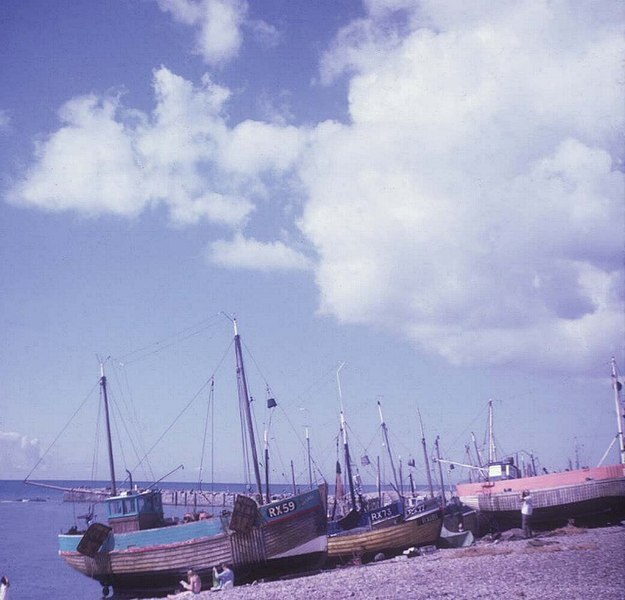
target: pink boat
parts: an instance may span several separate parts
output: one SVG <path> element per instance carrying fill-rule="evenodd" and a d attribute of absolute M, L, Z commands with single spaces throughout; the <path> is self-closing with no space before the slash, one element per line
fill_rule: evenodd
<path fill-rule="evenodd" d="M 572 520 L 577 524 L 587 524 L 618 523 L 625 518 L 625 447 L 623 435 L 625 408 L 621 395 L 622 384 L 618 381 L 614 359 L 612 359 L 612 384 L 618 423 L 618 433 L 615 439 L 619 444 L 621 463 L 532 476 L 522 476 L 511 458 L 501 461 L 489 461 L 487 467 L 480 469 L 485 477 L 482 482 L 457 484 L 456 488 L 460 501 L 490 521 L 491 527 L 502 529 L 521 526 L 521 494 L 525 489 L 530 491 L 534 510 L 531 523 L 538 528 L 558 527 Z"/>

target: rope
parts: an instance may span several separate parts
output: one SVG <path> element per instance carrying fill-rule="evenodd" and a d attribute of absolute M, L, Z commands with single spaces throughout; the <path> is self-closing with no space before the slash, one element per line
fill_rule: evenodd
<path fill-rule="evenodd" d="M 206 441 L 208 426 L 210 410 L 213 401 L 214 389 L 214 378 L 211 381 L 211 386 L 209 394 L 209 400 L 207 404 L 206 419 L 205 418 L 204 434 L 202 446 L 200 465 L 199 469 L 198 484 L 199 489 L 201 490 L 202 476 L 203 471 L 204 457 Z"/>
<path fill-rule="evenodd" d="M 99 384 L 99 379 L 80 405 L 76 410 L 62 429 L 45 451 L 25 478 L 24 481 L 27 481 L 51 449 L 73 420 L 83 407 L 87 401 L 93 393 L 95 389 Z"/>

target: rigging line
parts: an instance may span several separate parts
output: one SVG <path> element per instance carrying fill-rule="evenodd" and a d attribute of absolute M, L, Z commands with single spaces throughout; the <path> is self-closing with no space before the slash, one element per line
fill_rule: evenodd
<path fill-rule="evenodd" d="M 133 426 L 136 433 L 132 436 L 128 435 L 131 441 L 136 437 L 140 452 L 145 452 L 145 443 L 142 435 L 138 417 L 132 395 L 132 391 L 129 383 L 127 371 L 123 363 L 118 362 L 119 369 L 113 371 L 118 384 L 119 391 L 123 401 L 125 409 L 129 417 L 129 421 Z M 155 480 L 155 475 L 148 459 L 146 469 L 144 465 L 144 474 L 147 480 Z M 140 456 L 133 443 L 133 449 L 138 460 Z M 129 400 L 127 401 L 124 393 L 124 389 L 128 391 Z M 123 382 L 119 372 L 120 369 L 123 374 Z"/>
<path fill-rule="evenodd" d="M 123 389 L 119 383 L 119 378 L 116 370 L 114 371 L 117 381 L 118 379 L 118 387 L 122 401 L 121 406 L 117 402 L 115 397 L 113 397 L 113 401 L 117 410 L 135 456 L 137 460 L 140 460 L 140 454 L 134 442 L 135 436 L 141 444 L 141 438 L 139 434 L 137 422 L 133 423 L 132 412 L 129 408 L 124 394 Z M 127 421 L 134 426 L 136 431 L 137 432 L 133 436 L 129 430 Z M 149 475 L 147 471 L 152 471 L 149 461 L 146 461 L 148 466 L 148 470 L 144 470 L 144 474 Z M 129 419 L 124 419 L 122 408 L 126 411 Z M 143 452 L 143 446 L 139 449 Z M 128 475 L 124 480 L 124 482 L 128 479 Z M 120 442 L 121 444 L 121 437 L 119 437 Z M 124 461 L 125 463 L 125 456 L 123 456 Z"/>
<path fill-rule="evenodd" d="M 289 484 L 289 480 L 287 475 L 286 474 L 287 469 L 285 468 L 283 459 L 282 458 L 278 445 L 276 445 L 275 449 L 278 456 L 278 458 L 281 468 L 281 474 L 284 478 L 284 482 L 288 485 Z M 272 470 L 275 474 L 277 472 L 274 467 Z"/>
<path fill-rule="evenodd" d="M 216 317 L 219 315 L 213 315 L 213 316 L 205 319 L 195 324 L 185 328 L 178 332 L 169 335 L 135 350 L 126 353 L 116 360 L 122 361 L 129 360 L 135 355 L 150 350 L 145 356 L 149 355 L 153 353 L 150 349 L 163 343 L 169 340 L 174 340 L 182 336 L 182 340 L 187 339 L 209 328 L 209 325 L 204 325 L 213 320 L 214 320 L 213 326 L 217 325 Z M 134 362 L 140 359 L 132 359 L 131 362 Z M 161 348 L 157 348 L 156 351 L 160 351 Z M 163 347 L 168 347 L 170 344 Z M 196 328 L 201 327 L 200 330 Z"/>
<path fill-rule="evenodd" d="M 154 443 L 147 452 L 145 452 L 143 457 L 139 462 L 131 471 L 135 471 L 138 466 L 140 466 L 152 451 L 160 442 L 163 438 L 173 427 L 180 418 L 189 408 L 206 387 L 214 378 L 215 374 L 221 367 L 234 342 L 232 339 L 231 341 L 210 377 L 207 381 L 203 383 L 201 387 L 177 416 L 174 420 Z"/>
<path fill-rule="evenodd" d="M 215 402 L 213 397 L 213 401 L 211 404 L 211 491 L 214 491 L 214 454 L 215 432 L 215 421 L 214 417 L 215 407 Z"/>
<path fill-rule="evenodd" d="M 278 403 L 278 407 L 285 418 L 289 424 L 295 436 L 299 442 L 302 449 L 306 452 L 307 448 L 305 442 L 301 437 L 288 415 L 282 406 Z M 324 472 L 318 464 L 311 452 L 311 462 L 317 469 L 320 474 Z"/>
<path fill-rule="evenodd" d="M 203 391 L 208 385 L 212 378 L 204 383 L 198 391 L 187 404 L 177 416 L 174 420 L 165 430 L 154 443 L 139 462 L 131 471 L 135 471 L 143 462 L 154 449 L 162 440 L 165 436 L 173 427 L 176 423 L 181 417 L 190 407 L 197 398 Z"/>
<path fill-rule="evenodd" d="M 151 356 L 155 355 L 183 341 L 201 333 L 206 329 L 210 328 L 205 326 L 205 328 L 189 334 L 185 336 L 178 339 L 173 340 L 167 344 L 154 349 L 154 350 L 141 354 L 135 358 L 129 359 L 123 362 L 123 364 L 133 364 Z"/>
<path fill-rule="evenodd" d="M 128 429 L 127 425 L 119 406 L 116 401 L 116 400 L 113 394 L 112 402 L 118 414 L 129 441 L 136 458 L 138 460 L 140 459 L 140 455 L 133 441 L 133 437 Z M 121 445 L 121 437 L 118 432 L 119 443 L 122 454 L 122 458 L 124 462 L 124 469 L 127 465 L 122 443 Z M 124 480 L 124 482 L 129 479 L 128 474 Z M 115 421 L 116 430 L 118 428 L 117 421 Z M 114 419 L 116 414 L 113 414 Z"/>
<path fill-rule="evenodd" d="M 111 409 L 111 414 L 118 444 L 120 451 L 124 468 L 125 470 L 128 464 L 125 457 L 124 447 L 120 433 L 120 427 L 119 429 L 118 419 L 124 422 L 123 416 L 120 411 L 119 407 L 115 399 L 109 393 L 109 398 L 112 410 Z M 124 483 L 128 478 L 127 476 L 124 480 Z"/>
<path fill-rule="evenodd" d="M 207 406 L 205 422 L 204 427 L 204 435 L 203 439 L 201 455 L 199 471 L 198 480 L 198 486 L 201 490 L 202 477 L 203 471 L 204 457 L 206 441 L 208 426 L 210 411 L 213 399 L 214 391 L 214 379 L 211 379 L 211 386 Z"/>
<path fill-rule="evenodd" d="M 244 395 L 240 389 L 242 384 L 241 384 L 240 379 L 238 383 L 239 387 L 238 397 L 239 395 L 239 418 L 241 441 L 243 453 L 243 471 L 244 482 L 247 487 L 250 487 L 251 483 L 250 456 L 249 457 L 250 451 L 246 432 L 244 407 L 241 400 L 242 396 Z M 250 401 L 246 399 L 242 401 Z"/>
<path fill-rule="evenodd" d="M 100 426 L 102 411 L 102 402 L 98 402 L 98 410 L 96 422 L 95 440 L 94 451 L 92 460 L 91 477 L 91 481 L 95 481 L 97 472 L 97 464 L 99 453 L 100 430 Z"/>
<path fill-rule="evenodd" d="M 99 378 L 94 386 L 89 392 L 82 402 L 59 433 L 41 456 L 24 480 L 27 481 L 35 470 L 43 460 L 48 453 L 73 420 L 83 407 L 87 401 L 91 396 L 96 388 L 100 383 Z"/>

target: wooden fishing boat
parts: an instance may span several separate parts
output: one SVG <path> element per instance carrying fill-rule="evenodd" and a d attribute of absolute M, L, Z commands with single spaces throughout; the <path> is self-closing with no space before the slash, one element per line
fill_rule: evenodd
<path fill-rule="evenodd" d="M 367 510 L 365 500 L 359 493 L 360 507 L 357 506 L 344 413 L 341 400 L 341 409 L 340 416 L 347 477 L 350 491 L 351 510 L 344 518 L 328 522 L 328 562 L 333 564 L 356 560 L 363 561 L 370 560 L 380 553 L 389 556 L 397 554 L 410 547 L 435 544 L 439 537 L 443 522 L 443 511 L 437 501 L 429 501 L 404 498 L 399 493 L 400 488 L 389 443 L 387 427 L 384 421 L 380 401 L 378 407 L 383 432 L 395 481 L 395 488 L 399 496 L 397 500 L 386 505 L 372 510 Z M 337 462 L 337 483 L 339 483 L 340 468 Z"/>
<path fill-rule="evenodd" d="M 108 509 L 108 525 L 93 523 L 83 534 L 64 534 L 59 536 L 59 554 L 71 567 L 101 583 L 106 597 L 111 586 L 117 596 L 155 596 L 173 592 L 191 567 L 200 575 L 205 588 L 210 587 L 213 567 L 225 563 L 231 566 L 236 575 L 237 583 L 255 578 L 319 567 L 325 560 L 327 546 L 325 512 L 319 490 L 315 489 L 305 493 L 259 507 L 255 501 L 245 496 L 239 496 L 231 516 L 217 516 L 187 523 L 172 524 L 164 519 L 158 489 L 109 497 L 105 502 Z"/>
<path fill-rule="evenodd" d="M 395 555 L 410 547 L 435 544 L 439 537 L 443 521 L 442 510 L 438 506 L 431 508 L 425 509 L 420 513 L 407 518 L 399 512 L 401 508 L 401 501 L 365 514 L 364 525 L 343 531 L 337 530 L 328 536 L 328 560 L 332 562 L 345 562 L 357 558 L 361 560 L 372 559 L 378 552 L 388 556 Z M 377 521 L 371 520 L 377 515 L 384 515 L 388 513 L 395 513 L 394 517 L 379 517 Z"/>
<path fill-rule="evenodd" d="M 501 529 L 521 526 L 521 493 L 527 489 L 531 494 L 533 506 L 532 524 L 538 528 L 550 528 L 565 524 L 571 519 L 578 523 L 618 522 L 625 517 L 625 464 L 581 469 L 535 476 L 499 479 L 492 478 L 484 482 L 457 484 L 456 488 L 461 502 L 492 520 L 492 525 Z"/>
<path fill-rule="evenodd" d="M 301 571 L 321 566 L 326 559 L 327 547 L 327 530 L 325 496 L 319 488 L 271 502 L 267 488 L 267 504 L 244 495 L 238 495 L 231 514 L 225 513 L 219 516 L 200 515 L 198 519 L 183 524 L 164 517 L 161 493 L 158 489 L 132 489 L 117 493 L 111 442 L 105 374 L 101 367 L 100 385 L 105 409 L 109 449 L 112 495 L 104 500 L 107 511 L 107 523 L 91 523 L 84 533 L 73 530 L 59 536 L 59 554 L 69 565 L 83 574 L 100 582 L 105 597 L 113 587 L 116 597 L 131 597 L 165 595 L 174 591 L 189 569 L 194 569 L 202 579 L 204 589 L 211 588 L 213 567 L 226 563 L 233 569 L 237 583 L 259 577 L 270 577 L 294 571 Z M 263 498 L 239 334 L 234 320 L 235 348 L 239 398 L 247 426 L 248 445 L 252 450 L 253 462 L 258 490 L 257 499 Z"/>
<path fill-rule="evenodd" d="M 580 524 L 616 523 L 625 518 L 625 445 L 623 439 L 623 423 L 625 408 L 620 394 L 622 386 L 617 377 L 615 362 L 612 358 L 612 384 L 617 417 L 617 437 L 621 460 L 620 464 L 601 466 L 528 476 L 523 476 L 511 457 L 501 461 L 491 460 L 483 470 L 485 480 L 477 482 L 457 484 L 456 489 L 461 502 L 477 511 L 490 522 L 491 526 L 501 529 L 521 526 L 521 493 L 525 490 L 530 492 L 533 505 L 532 526 L 539 528 L 550 528 L 565 524 L 571 519 Z"/>

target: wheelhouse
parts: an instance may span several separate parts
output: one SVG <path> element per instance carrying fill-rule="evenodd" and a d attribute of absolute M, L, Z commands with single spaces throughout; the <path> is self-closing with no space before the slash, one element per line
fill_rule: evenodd
<path fill-rule="evenodd" d="M 115 533 L 120 533 L 154 528 L 162 525 L 164 520 L 161 494 L 159 490 L 148 490 L 137 492 L 126 492 L 106 499 L 105 503 L 107 507 L 108 519 L 109 524 Z"/>

